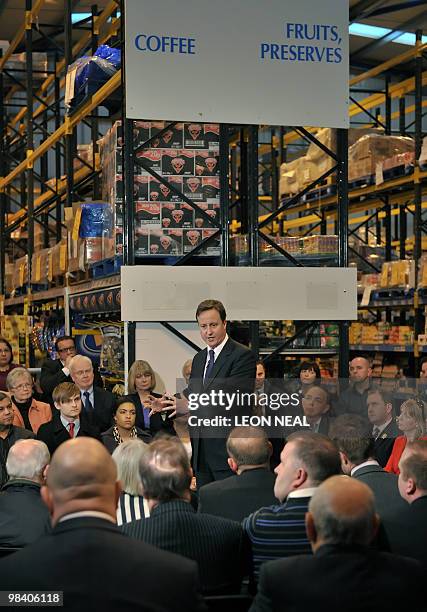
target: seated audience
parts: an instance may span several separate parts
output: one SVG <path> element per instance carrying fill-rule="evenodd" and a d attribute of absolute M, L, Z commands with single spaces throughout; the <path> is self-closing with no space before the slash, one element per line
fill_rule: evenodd
<path fill-rule="evenodd" d="M 425 597 L 422 590 L 424 573 L 421 566 L 417 561 L 388 553 L 379 552 L 369 547 L 378 527 L 378 518 L 375 512 L 373 493 L 366 484 L 344 476 L 333 476 L 320 485 L 311 498 L 305 526 L 314 555 L 304 555 L 278 560 L 264 564 L 261 571 L 257 595 L 250 612 L 289 610 L 296 612 L 318 611 L 323 612 L 355 612 L 362 609 L 371 612 L 388 612 L 392 609 L 399 610 L 405 609 L 420 612 L 425 608 Z"/>
<path fill-rule="evenodd" d="M 47 446 L 41 441 L 30 439 L 20 439 L 10 449 L 7 457 L 6 468 L 9 475 L 9 479 L 0 492 L 0 546 L 7 547 L 23 547 L 36 540 L 44 533 L 48 532 L 50 525 L 49 514 L 46 506 L 43 502 L 40 495 L 41 486 L 45 483 L 45 474 L 50 458 Z"/>
<path fill-rule="evenodd" d="M 392 396 L 378 387 L 372 387 L 368 390 L 367 401 L 367 416 L 372 428 L 370 433 L 375 442 L 375 457 L 383 468 L 386 465 L 392 451 L 395 440 L 399 434 L 393 415 L 393 411 Z"/>
<path fill-rule="evenodd" d="M 321 374 L 319 366 L 317 362 L 313 361 L 305 361 L 300 364 L 297 373 L 298 381 L 299 385 L 297 390 L 302 398 L 308 390 L 314 385 L 321 385 Z"/>
<path fill-rule="evenodd" d="M 391 454 L 385 468 L 386 471 L 399 474 L 399 461 L 407 442 L 412 442 L 418 439 L 427 439 L 423 434 L 425 433 L 425 424 L 424 403 L 418 399 L 408 399 L 400 406 L 400 414 L 397 418 L 398 429 L 404 434 L 395 439 Z"/>
<path fill-rule="evenodd" d="M 117 523 L 119 526 L 125 523 L 149 517 L 149 511 L 148 502 L 143 498 L 142 491 L 142 486 L 140 474 L 140 462 L 142 457 L 146 451 L 147 447 L 142 440 L 136 438 L 124 442 L 115 449 L 112 456 L 117 468 L 118 476 L 122 489 L 119 500 L 117 510 Z"/>
<path fill-rule="evenodd" d="M 328 391 L 323 387 L 317 384 L 312 384 L 304 393 L 304 395 L 301 400 L 303 413 L 307 421 L 310 425 L 310 430 L 324 435 L 328 435 L 330 424 L 330 419 L 329 414 L 331 407 Z"/>
<path fill-rule="evenodd" d="M 147 361 L 139 360 L 134 362 L 129 371 L 128 382 L 128 386 L 130 397 L 134 403 L 137 409 L 136 418 L 136 426 L 148 432 L 153 436 L 160 432 L 170 435 L 176 435 L 173 419 L 169 418 L 168 412 L 158 412 L 154 413 L 150 416 L 151 409 L 148 405 L 150 402 L 150 397 L 160 398 L 162 395 L 152 392 L 156 386 L 156 378 L 153 370 Z"/>
<path fill-rule="evenodd" d="M 227 440 L 228 465 L 235 475 L 225 479 L 207 484 L 199 489 L 199 512 L 219 516 L 240 522 L 251 513 L 260 507 L 277 503 L 274 493 L 275 475 L 269 470 L 269 461 L 271 453 L 271 445 L 264 430 L 258 427 L 236 427 L 230 433 Z"/>
<path fill-rule="evenodd" d="M 30 431 L 24 428 L 13 425 L 14 413 L 12 401 L 9 395 L 1 391 L 0 392 L 0 476 L 0 486 L 3 486 L 8 479 L 8 476 L 6 466 L 6 460 L 10 449 L 16 441 L 22 439 L 35 438 L 35 435 Z"/>
<path fill-rule="evenodd" d="M 336 414 L 350 413 L 354 413 L 364 418 L 367 418 L 367 400 L 368 392 L 371 387 L 372 365 L 370 357 L 364 356 L 357 356 L 352 359 L 349 364 L 350 385 L 344 391 L 340 393 L 339 400 L 336 409 Z"/>
<path fill-rule="evenodd" d="M 82 404 L 82 412 L 90 425 L 98 429 L 99 433 L 105 431 L 111 426 L 116 402 L 114 395 L 110 392 L 96 386 L 94 382 L 94 372 L 91 360 L 87 357 L 79 355 L 75 355 L 69 362 L 69 369 L 71 377 L 75 385 L 79 388 Z"/>
<path fill-rule="evenodd" d="M 11 591 L 63 591 L 64 608 L 76 612 L 89 609 L 93 612 L 154 610 L 161 612 L 201 611 L 205 609 L 198 591 L 196 563 L 123 536 L 116 525 L 116 511 L 120 488 L 114 461 L 100 442 L 89 438 L 77 438 L 66 442 L 56 452 L 49 467 L 46 486 L 42 488 L 42 496 L 50 512 L 53 528 L 51 534 L 42 537 L 34 543 L 0 561 L 0 589 Z"/>
<path fill-rule="evenodd" d="M 261 566 L 265 561 L 310 552 L 309 542 L 306 536 L 304 519 L 310 499 L 317 486 L 327 478 L 341 472 L 341 468 L 339 452 L 333 442 L 323 435 L 312 432 L 296 432 L 289 436 L 281 454 L 281 462 L 275 470 L 277 476 L 274 488 L 275 497 L 282 503 L 268 507 L 262 507 L 244 520 L 243 526 L 252 544 L 253 563 L 255 577 L 257 577 Z"/>
<path fill-rule="evenodd" d="M 132 400 L 127 396 L 123 396 L 117 400 L 113 420 L 115 424 L 105 432 L 101 434 L 101 440 L 111 454 L 121 444 L 126 441 L 138 438 L 148 443 L 152 439 L 149 433 L 140 429 L 135 426 L 136 414 L 136 408 Z"/>
<path fill-rule="evenodd" d="M 375 442 L 371 435 L 371 425 L 363 418 L 354 414 L 346 414 L 336 418 L 330 430 L 330 436 L 336 443 L 340 452 L 342 472 L 363 482 L 373 491 L 375 498 L 375 506 L 381 520 L 381 524 L 376 544 L 383 550 L 394 552 L 394 543 L 399 538 L 402 527 L 403 514 L 406 510 L 406 506 L 399 494 L 397 476 L 384 471 L 375 458 Z"/>
<path fill-rule="evenodd" d="M 41 424 L 48 422 L 52 419 L 52 413 L 50 405 L 36 400 L 33 396 L 34 383 L 30 372 L 24 368 L 19 367 L 12 370 L 8 375 L 6 380 L 6 384 L 12 398 L 14 414 L 14 425 L 25 428 L 36 433 Z"/>
<path fill-rule="evenodd" d="M 140 465 L 143 494 L 149 505 L 151 515 L 148 519 L 136 521 L 122 526 L 123 531 L 129 535 L 159 547 L 182 555 L 198 562 L 200 583 L 203 593 L 216 594 L 239 592 L 242 578 L 248 571 L 248 556 L 241 527 L 238 523 L 218 517 L 196 513 L 190 503 L 191 470 L 187 454 L 183 446 L 177 438 L 161 437 L 150 444 L 141 459 Z"/>
<path fill-rule="evenodd" d="M 72 382 L 69 366 L 71 360 L 77 353 L 75 341 L 71 336 L 64 335 L 56 339 L 55 344 L 55 350 L 59 357 L 58 359 L 47 358 L 42 364 L 40 379 L 40 384 L 41 388 L 47 397 L 52 398 L 53 391 L 56 386 L 64 382 Z M 103 382 L 96 367 L 95 374 L 95 386 L 103 388 Z"/>
<path fill-rule="evenodd" d="M 399 478 L 399 493 L 408 504 L 406 514 L 401 523 L 400 537 L 394 548 L 393 552 L 417 559 L 427 568 L 427 446 L 427 440 L 418 440 L 408 443 L 402 454 L 399 464 L 400 471 Z"/>
<path fill-rule="evenodd" d="M 13 353 L 11 344 L 4 338 L 0 338 L 0 391 L 7 391 L 6 379 L 9 373 L 15 368 L 20 366 L 17 364 L 13 363 Z"/>
<path fill-rule="evenodd" d="M 71 438 L 86 436 L 99 438 L 98 430 L 89 423 L 87 421 L 82 413 L 82 406 L 79 389 L 74 383 L 62 383 L 54 389 L 53 398 L 55 409 L 54 417 L 51 421 L 40 426 L 37 436 L 39 440 L 43 441 L 48 446 L 51 456 L 60 445 Z"/>

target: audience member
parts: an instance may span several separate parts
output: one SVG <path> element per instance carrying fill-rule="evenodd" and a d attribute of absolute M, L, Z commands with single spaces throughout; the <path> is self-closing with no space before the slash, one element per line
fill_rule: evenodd
<path fill-rule="evenodd" d="M 108 452 L 99 441 L 88 438 L 68 440 L 54 455 L 47 474 L 47 484 L 42 489 L 42 496 L 51 514 L 53 527 L 52 534 L 42 537 L 36 542 L 0 561 L 0 589 L 11 591 L 63 591 L 64 608 L 75 611 L 88 610 L 100 612 L 111 609 L 133 611 L 144 609 L 162 612 L 203 610 L 203 604 L 197 590 L 197 566 L 190 561 L 130 539 L 121 534 L 116 525 L 116 509 L 120 491 L 115 464 Z"/>
<path fill-rule="evenodd" d="M 371 612 L 389 612 L 391 608 L 421 611 L 425 608 L 425 598 L 422 590 L 423 582 L 423 569 L 417 561 L 388 553 L 379 552 L 369 547 L 378 527 L 378 518 L 375 512 L 373 495 L 370 489 L 363 483 L 345 476 L 334 476 L 319 486 L 311 499 L 306 520 L 306 530 L 314 554 L 273 561 L 263 565 L 256 599 L 250 612 L 289 610 L 296 612 L 305 612 L 312 610 L 323 612 L 358 612 L 362 609 Z"/>
<path fill-rule="evenodd" d="M 397 418 L 398 429 L 404 434 L 395 439 L 391 454 L 385 468 L 386 471 L 399 474 L 399 464 L 400 458 L 406 445 L 407 441 L 412 442 L 420 438 L 427 439 L 423 434 L 425 433 L 425 423 L 424 404 L 421 400 L 417 399 L 409 399 L 402 403 L 400 410 L 400 414 Z"/>
<path fill-rule="evenodd" d="M 91 360 L 87 357 L 79 355 L 75 355 L 69 362 L 69 370 L 73 381 L 79 389 L 82 402 L 82 412 L 90 425 L 98 429 L 99 433 L 107 430 L 111 425 L 116 402 L 115 398 L 112 393 L 94 385 L 94 372 Z"/>
<path fill-rule="evenodd" d="M 147 449 L 147 447 L 141 439 L 135 439 L 126 441 L 119 445 L 114 451 L 112 456 L 117 468 L 118 476 L 122 489 L 118 503 L 117 510 L 117 525 L 121 526 L 123 524 L 149 517 L 149 511 L 148 502 L 143 498 L 142 491 L 142 486 L 140 474 L 140 462 Z"/>
<path fill-rule="evenodd" d="M 427 440 L 418 440 L 408 443 L 402 454 L 399 464 L 400 471 L 398 484 L 400 495 L 409 505 L 405 516 L 401 523 L 400 538 L 394 548 L 393 552 L 417 559 L 427 568 L 427 479 Z"/>
<path fill-rule="evenodd" d="M 6 468 L 9 475 L 9 480 L 3 487 L 0 493 L 0 546 L 7 547 L 23 547 L 38 539 L 42 534 L 48 531 L 50 523 L 48 511 L 40 496 L 40 490 L 45 481 L 45 474 L 50 458 L 47 446 L 41 441 L 30 439 L 20 439 L 11 447 L 7 457 Z"/>
<path fill-rule="evenodd" d="M 174 428 L 176 433 L 185 447 L 190 458 L 192 453 L 190 435 L 188 424 L 188 413 L 181 415 L 177 414 L 174 420 Z M 184 363 L 182 369 L 182 381 L 178 380 L 177 390 L 179 391 L 176 395 L 176 397 L 181 399 L 184 397 L 182 391 L 188 386 L 191 373 L 192 363 L 193 359 L 187 359 Z"/>
<path fill-rule="evenodd" d="M 70 361 L 77 353 L 75 341 L 71 336 L 64 335 L 56 339 L 55 344 L 55 350 L 59 357 L 55 360 L 48 358 L 42 364 L 40 379 L 40 386 L 47 397 L 52 398 L 53 391 L 56 386 L 64 382 L 72 382 L 69 367 Z M 96 368 L 95 379 L 96 386 L 103 387 L 103 381 Z"/>
<path fill-rule="evenodd" d="M 105 432 L 101 434 L 101 440 L 111 454 L 122 443 L 129 440 L 139 438 L 147 443 L 153 438 L 149 433 L 135 426 L 136 414 L 136 408 L 134 403 L 129 396 L 123 396 L 117 400 L 115 411 L 113 418 L 115 424 Z"/>
<path fill-rule="evenodd" d="M 161 437 L 150 444 L 141 460 L 141 477 L 143 493 L 148 502 L 150 510 L 150 518 L 129 523 L 122 527 L 123 531 L 129 535 L 159 547 L 182 555 L 198 562 L 201 587 L 204 593 L 215 594 L 234 592 L 239 592 L 242 578 L 247 571 L 247 553 L 242 530 L 239 524 L 219 517 L 196 513 L 190 503 L 191 469 L 186 451 L 177 438 Z"/>
<path fill-rule="evenodd" d="M 329 434 L 336 443 L 340 452 L 342 472 L 363 482 L 374 492 L 376 509 L 381 519 L 381 524 L 376 544 L 382 549 L 394 552 L 395 542 L 399 538 L 402 527 L 402 514 L 406 511 L 406 506 L 399 494 L 396 475 L 385 472 L 375 458 L 375 442 L 371 435 L 371 425 L 358 415 L 349 414 L 336 417 Z"/>
<path fill-rule="evenodd" d="M 14 413 L 12 401 L 10 397 L 7 393 L 0 391 L 0 478 L 0 486 L 3 486 L 8 479 L 8 476 L 6 466 L 6 460 L 10 449 L 16 441 L 21 439 L 36 438 L 32 431 L 13 425 Z"/>
<path fill-rule="evenodd" d="M 271 445 L 264 430 L 258 427 L 236 427 L 230 432 L 227 441 L 228 464 L 235 475 L 223 480 L 213 482 L 201 487 L 199 491 L 199 512 L 219 516 L 240 522 L 251 513 L 260 507 L 277 503 L 274 493 L 274 486 L 275 478 L 269 467 L 269 461 L 271 453 Z"/>
<path fill-rule="evenodd" d="M 136 407 L 136 426 L 148 432 L 153 436 L 160 432 L 170 435 L 175 435 L 174 423 L 167 412 L 157 412 L 150 415 L 151 409 L 148 404 L 151 397 L 159 398 L 162 396 L 153 391 L 156 386 L 156 377 L 154 371 L 148 361 L 138 360 L 131 367 L 129 371 L 128 382 L 128 387 L 130 396 Z"/>
<path fill-rule="evenodd" d="M 299 385 L 299 393 L 301 397 L 305 395 L 306 391 L 312 387 L 315 384 L 319 385 L 321 382 L 321 374 L 319 366 L 317 362 L 313 361 L 306 361 L 301 363 L 298 369 L 297 374 Z"/>
<path fill-rule="evenodd" d="M 193 359 L 187 359 L 184 363 L 182 369 L 182 375 L 185 382 L 186 386 L 188 385 L 191 373 L 192 363 Z"/>
<path fill-rule="evenodd" d="M 301 400 L 302 404 L 303 413 L 310 426 L 311 431 L 325 435 L 327 435 L 330 427 L 330 419 L 329 414 L 331 406 L 329 394 L 325 387 L 317 384 L 312 384 L 305 392 Z"/>
<path fill-rule="evenodd" d="M 371 382 L 372 370 L 370 358 L 364 356 L 360 356 L 352 359 L 349 364 L 349 372 L 351 385 L 340 394 L 337 410 L 338 414 L 345 413 L 355 413 L 367 419 L 367 400 L 368 392 L 371 386 Z"/>
<path fill-rule="evenodd" d="M 87 421 L 81 413 L 82 407 L 79 389 L 74 383 L 62 383 L 54 389 L 53 396 L 54 405 L 56 409 L 52 421 L 41 425 L 38 431 L 37 437 L 47 445 L 52 456 L 58 446 L 71 438 L 87 436 L 97 438 L 99 437 L 98 430 L 89 423 Z"/>
<path fill-rule="evenodd" d="M 17 364 L 13 363 L 13 353 L 11 344 L 4 338 L 0 338 L 0 391 L 7 391 L 6 380 L 9 373 L 15 368 L 19 367 Z"/>
<path fill-rule="evenodd" d="M 367 401 L 367 413 L 368 419 L 371 425 L 371 430 L 370 434 L 375 442 L 375 456 L 382 468 L 386 465 L 392 451 L 395 438 L 399 435 L 393 414 L 393 410 L 392 395 L 388 393 L 381 387 L 371 387 L 368 392 Z"/>
<path fill-rule="evenodd" d="M 327 478 L 341 472 L 339 452 L 331 440 L 320 434 L 312 432 L 297 432 L 289 436 L 281 454 L 281 462 L 275 470 L 277 476 L 274 488 L 275 497 L 282 503 L 268 507 L 262 507 L 244 520 L 243 526 L 252 544 L 253 563 L 255 577 L 257 577 L 262 563 L 269 560 L 310 552 L 310 547 L 306 536 L 304 519 L 310 499 L 317 486 Z"/>
<path fill-rule="evenodd" d="M 34 383 L 30 372 L 24 368 L 19 367 L 12 370 L 8 375 L 6 380 L 6 384 L 12 398 L 14 414 L 13 424 L 25 428 L 36 433 L 42 424 L 48 422 L 52 419 L 52 412 L 49 404 L 34 399 L 33 394 Z"/>

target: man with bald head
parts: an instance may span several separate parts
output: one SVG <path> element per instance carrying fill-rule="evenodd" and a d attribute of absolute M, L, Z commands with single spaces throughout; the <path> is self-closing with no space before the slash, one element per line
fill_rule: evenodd
<path fill-rule="evenodd" d="M 362 609 L 372 612 L 388 612 L 392 609 L 405 609 L 421 611 L 425 608 L 422 592 L 423 568 L 417 561 L 378 551 L 369 547 L 378 529 L 379 519 L 375 512 L 373 493 L 367 485 L 347 476 L 333 476 L 320 485 L 312 496 L 306 516 L 306 531 L 314 554 L 272 561 L 262 566 L 257 596 L 251 608 L 251 612 L 263 612 L 275 610 L 291 610 L 298 612 L 313 610 L 324 612 L 355 612 Z"/>
<path fill-rule="evenodd" d="M 350 386 L 340 394 L 337 409 L 338 414 L 347 413 L 353 413 L 367 419 L 368 415 L 367 410 L 367 402 L 368 394 L 371 388 L 372 365 L 369 357 L 365 356 L 357 356 L 350 361 L 349 366 Z"/>
<path fill-rule="evenodd" d="M 200 488 L 199 493 L 199 512 L 216 515 L 240 522 L 261 506 L 269 506 L 278 502 L 274 494 L 275 475 L 269 469 L 272 447 L 264 430 L 259 427 L 236 427 L 230 432 L 227 441 L 228 464 L 234 475 L 222 480 L 210 483 Z"/>
<path fill-rule="evenodd" d="M 99 433 L 102 433 L 111 427 L 116 401 L 112 393 L 94 385 L 94 372 L 92 362 L 88 357 L 80 355 L 75 355 L 70 361 L 68 366 L 72 380 L 76 384 L 80 391 L 82 406 L 82 413 L 89 424 L 98 429 Z"/>
<path fill-rule="evenodd" d="M 76 438 L 66 442 L 56 451 L 47 474 L 47 483 L 42 489 L 42 497 L 50 513 L 53 528 L 51 533 L 24 549 L 0 561 L 0 590 L 63 591 L 64 608 L 70 610 L 140 610 L 176 611 L 202 609 L 197 591 L 197 567 L 195 563 L 126 537 L 116 527 L 116 508 L 121 489 L 114 461 L 100 442 L 89 438 Z"/>

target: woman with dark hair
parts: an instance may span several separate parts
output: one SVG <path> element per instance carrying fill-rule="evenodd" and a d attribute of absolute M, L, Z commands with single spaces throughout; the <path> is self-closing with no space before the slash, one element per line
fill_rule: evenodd
<path fill-rule="evenodd" d="M 120 444 L 126 441 L 138 438 L 147 443 L 151 440 L 151 435 L 147 432 L 142 430 L 135 425 L 136 417 L 136 407 L 132 399 L 128 396 L 123 396 L 117 400 L 115 411 L 113 418 L 115 424 L 101 435 L 101 440 L 111 455 Z"/>
<path fill-rule="evenodd" d="M 314 384 L 320 382 L 321 376 L 319 365 L 314 361 L 305 361 L 300 364 L 297 375 L 299 379 L 299 384 L 303 394 L 307 390 Z"/>
<path fill-rule="evenodd" d="M 20 366 L 17 364 L 13 363 L 13 353 L 11 344 L 4 338 L 0 337 L 0 391 L 7 391 L 6 381 L 8 373 L 15 368 Z"/>

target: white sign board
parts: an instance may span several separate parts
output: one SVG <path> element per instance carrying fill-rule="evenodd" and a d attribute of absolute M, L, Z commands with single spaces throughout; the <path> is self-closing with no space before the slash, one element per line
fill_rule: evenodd
<path fill-rule="evenodd" d="M 125 0 L 126 64 L 126 113 L 128 118 L 152 120 L 164 119 L 169 120 L 248 124 L 295 125 L 348 128 L 348 88 L 349 66 L 348 29 L 348 0 L 183 0 Z"/>
<path fill-rule="evenodd" d="M 319 321 L 357 320 L 357 268 L 308 267 L 270 268 L 202 266 L 122 266 L 121 271 L 121 309 L 122 321 L 195 321 L 195 312 L 198 304 L 205 299 L 218 299 L 224 303 L 229 320 L 281 320 L 285 319 Z"/>

